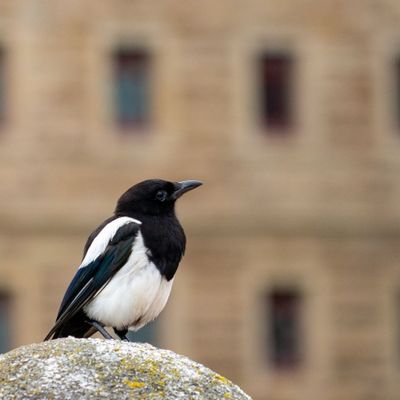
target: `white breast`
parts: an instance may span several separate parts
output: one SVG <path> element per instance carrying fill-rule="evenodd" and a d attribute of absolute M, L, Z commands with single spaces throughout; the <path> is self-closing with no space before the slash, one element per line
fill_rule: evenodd
<path fill-rule="evenodd" d="M 89 303 L 85 306 L 84 310 L 89 317 L 107 326 L 111 326 L 120 329 L 129 328 L 135 331 L 158 316 L 164 307 L 169 297 L 172 286 L 173 280 L 167 281 L 160 273 L 154 264 L 148 260 L 142 236 L 139 232 L 133 246 L 131 255 L 126 263 L 115 275 L 101 292 Z"/>

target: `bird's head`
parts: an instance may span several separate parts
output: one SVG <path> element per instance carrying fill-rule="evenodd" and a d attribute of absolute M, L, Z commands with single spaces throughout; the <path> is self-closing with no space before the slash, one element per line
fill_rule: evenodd
<path fill-rule="evenodd" d="M 146 180 L 135 185 L 128 189 L 118 200 L 116 210 L 116 214 L 134 214 L 157 215 L 165 215 L 174 211 L 174 206 L 177 199 L 187 192 L 194 189 L 203 183 L 196 180 L 187 180 L 179 182 L 171 182 L 159 179 Z"/>

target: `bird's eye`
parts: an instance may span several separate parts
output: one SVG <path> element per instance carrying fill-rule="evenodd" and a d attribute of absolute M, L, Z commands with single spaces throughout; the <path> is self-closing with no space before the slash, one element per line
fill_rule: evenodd
<path fill-rule="evenodd" d="M 162 202 L 166 200 L 168 195 L 166 191 L 165 191 L 162 190 L 157 192 L 156 197 L 157 200 Z"/>

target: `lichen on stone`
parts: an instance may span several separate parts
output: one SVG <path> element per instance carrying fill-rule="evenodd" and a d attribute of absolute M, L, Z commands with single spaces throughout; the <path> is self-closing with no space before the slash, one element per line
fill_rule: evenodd
<path fill-rule="evenodd" d="M 110 340 L 66 338 L 18 348 L 4 355 L 0 355 L 0 398 L 5 400 L 32 399 L 75 399 L 152 399 L 156 400 L 167 399 L 218 400 L 222 399 L 245 400 L 251 399 L 242 390 L 227 379 L 198 363 L 170 351 L 158 349 L 148 344 L 131 343 Z"/>

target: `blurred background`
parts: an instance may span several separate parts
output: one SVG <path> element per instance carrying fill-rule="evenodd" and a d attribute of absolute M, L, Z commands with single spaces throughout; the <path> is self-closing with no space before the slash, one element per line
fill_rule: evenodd
<path fill-rule="evenodd" d="M 336 400 L 395 400 L 400 392 L 400 3 L 395 0 L 249 0 L 245 1 L 177 0 L 68 0 L 0 0 L 0 351 L 42 340 L 52 324 L 65 289 L 80 262 L 84 242 L 93 228 L 112 213 L 118 196 L 136 182 L 149 178 L 200 179 L 206 184 L 180 201 L 177 212 L 188 236 L 187 253 L 177 275 L 169 303 L 159 320 L 134 337 L 184 354 L 227 376 L 258 400 L 306 400 L 322 398 Z"/>

